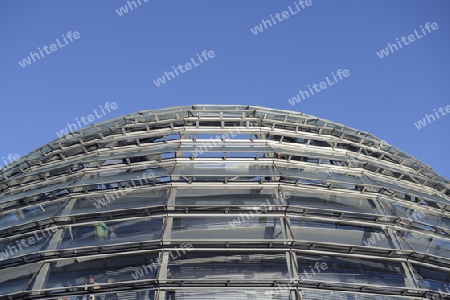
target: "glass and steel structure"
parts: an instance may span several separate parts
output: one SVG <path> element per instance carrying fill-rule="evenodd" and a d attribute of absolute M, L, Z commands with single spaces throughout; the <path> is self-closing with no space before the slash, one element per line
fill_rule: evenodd
<path fill-rule="evenodd" d="M 389 299 L 444 299 L 450 292 L 450 182 L 416 159 L 371 135 L 330 121 L 296 112 L 249 106 L 212 105 L 195 105 L 139 112 L 94 125 L 60 138 L 36 150 L 0 171 L 0 299 L 301 299 L 305 300 L 328 299 L 380 300 Z"/>

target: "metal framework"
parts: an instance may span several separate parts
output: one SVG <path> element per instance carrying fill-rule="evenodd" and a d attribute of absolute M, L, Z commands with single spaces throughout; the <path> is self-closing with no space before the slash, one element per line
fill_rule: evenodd
<path fill-rule="evenodd" d="M 0 171 L 0 299 L 87 299 L 93 295 L 99 299 L 108 299 L 117 293 L 119 299 L 359 299 L 445 299 L 450 292 L 450 181 L 438 175 L 429 167 L 394 147 L 365 132 L 302 113 L 249 106 L 211 105 L 195 105 L 139 112 L 97 124 L 62 137 L 36 150 Z"/>

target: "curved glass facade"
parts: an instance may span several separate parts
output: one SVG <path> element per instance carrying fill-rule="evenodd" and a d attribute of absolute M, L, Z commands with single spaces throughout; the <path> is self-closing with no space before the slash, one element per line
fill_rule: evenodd
<path fill-rule="evenodd" d="M 0 171 L 0 299 L 309 299 L 351 299 L 356 300 L 383 299 L 444 299 L 450 292 L 450 182 L 425 165 L 396 148 L 367 133 L 312 116 L 294 112 L 247 106 L 194 105 L 149 111 L 142 111 L 91 126 L 58 139 L 36 150 Z"/>

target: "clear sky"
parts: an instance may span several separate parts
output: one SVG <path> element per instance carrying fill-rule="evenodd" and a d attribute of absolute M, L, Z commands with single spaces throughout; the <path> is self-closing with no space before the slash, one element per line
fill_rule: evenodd
<path fill-rule="evenodd" d="M 135 0 L 136 6 L 129 0 L 132 10 L 126 0 L 80 1 L 63 1 L 59 0 L 31 1 L 4 1 L 0 2 L 0 93 L 1 105 L 0 158 L 12 154 L 22 156 L 58 137 L 56 132 L 92 113 L 95 108 L 101 118 L 94 117 L 97 122 L 138 111 L 179 105 L 200 104 L 247 104 L 302 112 L 338 122 L 373 134 L 429 165 L 441 175 L 450 178 L 449 132 L 450 118 L 445 109 L 450 103 L 449 81 L 450 63 L 450 0 L 389 0 L 379 1 L 343 0 L 339 1 L 317 0 L 301 4 L 293 0 L 234 0 L 224 1 L 202 0 L 179 1 Z M 288 100 L 322 81 L 324 89 L 320 87 L 299 103 L 290 104 Z M 157 87 L 154 81 L 180 64 L 176 77 Z M 116 102 L 118 107 L 102 115 L 100 108 L 107 102 Z M 388 43 L 395 44 L 387 57 L 378 56 Z M 272 27 L 267 23 L 257 35 L 253 33 L 263 19 L 272 21 Z M 339 69 L 347 71 L 347 77 L 332 79 Z M 204 49 L 206 58 L 201 64 L 197 57 Z M 434 108 L 439 117 L 424 119 L 426 114 L 434 114 Z M 415 124 L 420 120 L 427 124 L 418 129 Z M 6 164 L 0 159 L 0 168 Z"/>

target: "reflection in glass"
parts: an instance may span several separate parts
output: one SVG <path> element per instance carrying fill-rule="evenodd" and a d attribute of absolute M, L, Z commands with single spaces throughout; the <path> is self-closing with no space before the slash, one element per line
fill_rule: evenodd
<path fill-rule="evenodd" d="M 237 189 L 239 188 L 226 188 L 220 189 L 196 188 L 177 188 L 176 191 L 175 206 L 192 206 L 207 207 L 212 206 L 243 207 L 268 205 L 270 204 L 272 209 L 276 206 L 286 206 L 284 199 L 278 189 L 268 188 L 263 189 L 259 188 Z"/>
<path fill-rule="evenodd" d="M 374 202 L 374 200 L 368 199 L 363 196 L 349 195 L 342 195 L 323 193 L 313 193 L 303 190 L 299 190 L 283 189 L 283 191 L 287 190 L 290 194 L 290 198 L 288 200 L 289 204 L 295 206 L 300 206 L 310 208 L 314 208 L 333 209 L 352 212 L 359 212 L 379 214 L 382 213 L 377 207 Z"/>
<path fill-rule="evenodd" d="M 296 240 L 314 241 L 318 242 L 344 244 L 358 246 L 367 246 L 393 249 L 395 248 L 391 236 L 386 231 L 376 228 L 366 227 L 355 225 L 349 225 L 341 224 L 338 222 L 317 220 L 296 218 L 291 218 L 291 228 Z"/>
<path fill-rule="evenodd" d="M 44 245 L 48 244 L 48 242 L 52 237 L 55 231 L 56 231 L 56 227 L 49 227 L 45 229 L 40 231 L 35 231 L 34 233 L 8 239 L 0 242 L 0 261 L 6 259 L 31 253 L 37 252 L 40 250 L 45 250 Z"/>
<path fill-rule="evenodd" d="M 40 268 L 41 264 L 37 263 L 33 264 L 5 269 L 4 269 L 0 277 L 0 294 L 6 294 L 21 291 L 28 290 L 32 279 L 34 275 Z"/>
<path fill-rule="evenodd" d="M 158 271 L 158 267 L 150 268 L 147 266 L 152 262 L 157 261 L 157 254 L 143 254 L 139 255 L 133 254 L 134 255 L 105 256 L 100 258 L 96 257 L 82 257 L 74 259 L 62 259 L 56 262 L 52 262 L 50 266 L 49 276 L 45 284 L 45 288 L 52 288 L 58 285 L 62 287 L 69 288 L 76 286 L 74 289 L 83 291 L 87 288 L 95 289 L 99 284 L 108 283 L 108 279 L 112 279 L 116 282 L 151 279 L 155 279 Z"/>
<path fill-rule="evenodd" d="M 165 188 L 155 188 L 142 191 L 130 191 L 122 195 L 119 191 L 102 195 L 100 195 L 78 198 L 70 214 L 77 214 L 116 210 L 123 209 L 148 207 L 164 205 L 168 196 L 169 190 Z"/>
<path fill-rule="evenodd" d="M 157 240 L 161 239 L 163 219 L 161 218 L 148 218 L 146 219 L 138 219 L 121 221 L 99 222 L 84 225 L 70 226 L 66 227 L 64 233 L 62 241 L 58 248 L 59 249 L 103 245 L 144 241 Z"/>
<path fill-rule="evenodd" d="M 269 217 L 259 214 L 255 211 L 253 216 L 249 213 L 236 217 L 173 217 L 172 239 L 176 239 L 283 239 L 281 227 L 280 218 Z"/>
<path fill-rule="evenodd" d="M 297 254 L 298 269 L 301 280 L 306 280 L 340 282 L 362 284 L 368 284 L 388 286 L 405 287 L 405 275 L 402 267 L 400 263 L 374 260 L 365 260 L 357 258 L 332 257 L 328 256 L 308 256 Z"/>
<path fill-rule="evenodd" d="M 0 227 L 4 228 L 5 227 L 14 226 L 39 220 L 52 217 L 57 211 L 65 206 L 66 201 L 49 202 L 28 207 L 9 212 L 0 217 Z"/>
<path fill-rule="evenodd" d="M 180 279 L 207 279 L 216 280 L 220 279 L 225 280 L 257 280 L 272 281 L 276 279 L 289 278 L 285 254 L 255 254 L 251 253 L 247 254 L 223 254 L 201 253 L 189 253 L 179 259 L 169 262 L 169 267 L 173 278 Z"/>

